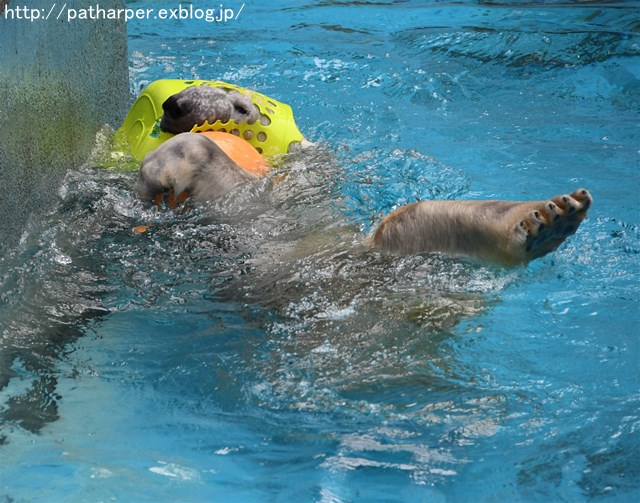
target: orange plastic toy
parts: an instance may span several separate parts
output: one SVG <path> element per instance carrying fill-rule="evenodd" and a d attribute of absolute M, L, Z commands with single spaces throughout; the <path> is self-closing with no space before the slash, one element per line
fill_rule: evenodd
<path fill-rule="evenodd" d="M 239 166 L 247 171 L 260 176 L 266 175 L 270 170 L 269 166 L 266 160 L 250 143 L 239 137 L 233 134 L 219 131 L 209 131 L 200 133 L 212 140 L 223 150 L 225 154 L 235 162 Z"/>

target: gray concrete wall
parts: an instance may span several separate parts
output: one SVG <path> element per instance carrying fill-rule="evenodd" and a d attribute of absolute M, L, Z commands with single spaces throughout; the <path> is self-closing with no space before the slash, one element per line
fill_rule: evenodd
<path fill-rule="evenodd" d="M 124 20 L 77 20 L 68 23 L 65 11 L 56 19 L 64 3 L 68 8 L 81 9 L 89 7 L 92 3 L 85 0 L 68 0 L 62 3 L 51 0 L 9 0 L 7 10 L 0 14 L 0 251 L 19 238 L 30 215 L 51 204 L 51 192 L 56 190 L 65 172 L 85 162 L 92 147 L 96 131 L 105 124 L 119 127 L 130 103 L 128 76 L 126 30 Z M 105 9 L 124 8 L 124 0 L 101 0 L 98 5 Z M 51 11 L 49 19 L 44 18 Z"/>

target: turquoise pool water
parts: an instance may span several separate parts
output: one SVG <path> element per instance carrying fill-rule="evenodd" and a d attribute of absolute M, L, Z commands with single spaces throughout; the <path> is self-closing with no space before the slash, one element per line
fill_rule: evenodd
<path fill-rule="evenodd" d="M 135 174 L 87 168 L 69 173 L 48 213 L 28 223 L 19 246 L 8 251 L 0 264 L 1 379 L 0 494 L 2 501 L 309 502 L 636 501 L 640 495 L 639 285 L 640 12 L 636 3 L 502 2 L 247 2 L 238 18 L 223 25 L 194 21 L 142 20 L 128 24 L 132 93 L 157 78 L 212 78 L 250 87 L 293 105 L 300 128 L 320 149 L 288 159 L 280 169 L 289 176 L 244 188 L 228 200 L 191 214 L 158 213 L 139 203 L 132 191 Z M 381 257 L 361 247 L 362 236 L 392 207 L 419 199 L 487 198 L 542 199 L 580 187 L 589 187 L 596 201 L 588 220 L 559 251 L 524 268 L 506 270 L 439 256 Z M 153 231 L 138 237 L 130 230 L 141 223 L 154 223 Z M 158 6 L 159 2 L 136 1 L 134 7 Z"/>

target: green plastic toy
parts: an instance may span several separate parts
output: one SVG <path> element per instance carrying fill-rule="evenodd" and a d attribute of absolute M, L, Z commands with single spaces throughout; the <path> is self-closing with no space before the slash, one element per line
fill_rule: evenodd
<path fill-rule="evenodd" d="M 266 157 L 271 157 L 289 152 L 291 145 L 303 141 L 303 136 L 295 123 L 292 110 L 290 106 L 268 97 L 263 94 L 220 81 L 196 80 L 162 79 L 149 84 L 136 100 L 128 114 L 120 131 L 129 145 L 131 153 L 137 160 L 142 160 L 146 154 L 174 135 L 160 130 L 159 124 L 163 113 L 162 104 L 171 96 L 191 86 L 212 86 L 237 91 L 250 97 L 252 101 L 260 110 L 261 119 L 252 124 L 246 123 L 238 124 L 231 120 L 225 123 L 218 121 L 213 123 L 195 124 L 192 131 L 220 131 L 232 133 L 241 136 Z"/>

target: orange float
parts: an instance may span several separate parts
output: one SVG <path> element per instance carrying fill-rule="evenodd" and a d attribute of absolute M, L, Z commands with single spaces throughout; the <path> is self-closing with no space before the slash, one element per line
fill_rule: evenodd
<path fill-rule="evenodd" d="M 247 171 L 259 176 L 263 176 L 269 173 L 270 169 L 266 159 L 248 142 L 241 138 L 233 134 L 219 131 L 208 131 L 199 133 L 206 136 L 217 144 L 229 158 L 230 158 L 239 166 Z"/>

